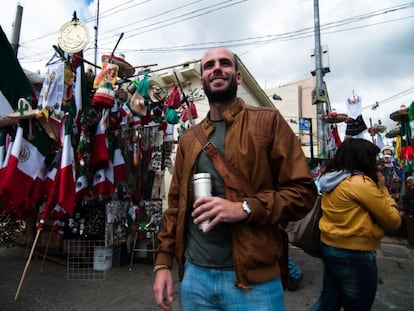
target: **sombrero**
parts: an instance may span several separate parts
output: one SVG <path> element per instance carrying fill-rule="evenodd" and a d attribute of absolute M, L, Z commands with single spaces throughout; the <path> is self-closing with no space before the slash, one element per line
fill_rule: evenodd
<path fill-rule="evenodd" d="M 400 126 L 398 126 L 396 127 L 387 133 L 386 133 L 385 137 L 389 138 L 393 138 L 399 135 L 400 135 Z"/>
<path fill-rule="evenodd" d="M 29 102 L 24 98 L 20 98 L 18 101 L 18 107 L 17 111 L 9 114 L 8 113 L 8 117 L 12 118 L 23 119 L 27 119 L 35 117 L 36 113 L 36 111 L 32 109 L 32 108 Z"/>
<path fill-rule="evenodd" d="M 374 125 L 368 129 L 368 132 L 372 135 L 379 134 L 377 133 L 382 133 L 386 130 L 386 126 L 385 126 L 381 124 L 381 125 L 376 124 Z"/>
<path fill-rule="evenodd" d="M 119 56 L 112 56 L 112 58 L 110 54 L 104 54 L 106 55 L 102 55 L 101 60 L 102 58 L 102 63 L 106 63 L 110 61 L 112 63 L 118 65 L 119 69 L 118 76 L 121 78 L 127 78 L 132 76 L 135 72 L 135 68 L 129 63 L 125 61 L 125 57 L 123 54 L 119 54 Z"/>
<path fill-rule="evenodd" d="M 143 96 L 138 92 L 135 92 L 130 101 L 130 107 L 133 113 L 141 116 L 145 116 L 147 113 L 147 108 L 145 104 L 145 100 Z"/>
<path fill-rule="evenodd" d="M 340 123 L 345 121 L 348 119 L 348 115 L 343 113 L 341 113 L 331 112 L 331 113 L 324 115 L 322 121 L 326 123 Z"/>
<path fill-rule="evenodd" d="M 399 108 L 401 109 L 390 114 L 390 119 L 392 119 L 394 121 L 401 121 L 403 118 L 408 117 L 408 109 L 404 106 L 406 105 L 403 105 Z"/>

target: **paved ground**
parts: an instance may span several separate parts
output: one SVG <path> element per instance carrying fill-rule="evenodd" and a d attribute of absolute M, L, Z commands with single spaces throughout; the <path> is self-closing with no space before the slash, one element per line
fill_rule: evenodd
<path fill-rule="evenodd" d="M 50 261 L 44 263 L 43 272 L 40 272 L 42 259 L 32 259 L 16 302 L 14 298 L 26 261 L 24 247 L 15 246 L 11 248 L 0 247 L 0 310 L 12 311 L 17 310 L 27 311 L 38 310 L 56 311 L 67 310 L 86 311 L 95 310 L 105 311 L 118 310 L 127 311 L 131 310 L 146 311 L 159 310 L 154 303 L 152 291 L 153 278 L 151 265 L 138 263 L 134 264 L 133 270 L 129 272 L 128 265 L 121 267 L 113 267 L 111 271 L 106 273 L 103 280 L 68 280 L 67 266 Z M 407 248 L 405 240 L 386 237 L 383 242 L 381 249 L 378 253 L 379 285 L 373 311 L 393 310 L 400 311 L 414 310 L 414 250 Z M 321 287 L 321 273 L 323 266 L 321 261 L 304 254 L 300 249 L 292 248 L 291 253 L 297 264 L 304 270 L 304 278 L 297 292 L 285 292 L 287 311 L 297 311 L 308 310 L 319 294 Z M 179 310 L 177 302 L 173 303 L 174 310 Z"/>

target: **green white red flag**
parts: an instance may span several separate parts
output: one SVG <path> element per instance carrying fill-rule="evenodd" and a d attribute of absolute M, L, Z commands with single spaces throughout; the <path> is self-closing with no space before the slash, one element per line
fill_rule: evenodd
<path fill-rule="evenodd" d="M 25 201 L 29 197 L 35 180 L 40 174 L 40 170 L 43 166 L 45 158 L 44 150 L 36 146 L 24 138 L 22 126 L 18 126 L 8 162 L 3 172 L 3 182 L 1 192 L 5 209 L 7 211 L 11 214 L 18 214 L 27 208 Z"/>
<path fill-rule="evenodd" d="M 69 115 L 65 115 L 62 125 L 65 132 L 63 140 L 62 153 L 61 157 L 59 186 L 58 203 L 62 209 L 63 208 L 71 217 L 73 214 L 73 210 L 76 199 L 75 179 L 74 168 L 74 149 L 72 145 L 73 117 Z"/>

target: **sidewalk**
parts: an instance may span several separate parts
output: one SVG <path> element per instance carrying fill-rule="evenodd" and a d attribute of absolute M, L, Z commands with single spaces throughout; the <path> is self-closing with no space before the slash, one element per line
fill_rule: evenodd
<path fill-rule="evenodd" d="M 65 310 L 88 311 L 92 310 L 107 311 L 118 310 L 127 311 L 131 310 L 146 311 L 160 310 L 154 303 L 152 287 L 153 279 L 152 266 L 145 264 L 135 264 L 130 272 L 128 266 L 114 267 L 106 275 L 104 280 L 90 280 L 84 281 L 67 279 L 67 271 L 66 266 L 46 260 L 43 269 L 40 273 L 41 259 L 33 259 L 30 264 L 17 301 L 13 301 L 26 262 L 24 258 L 25 254 L 25 247 L 16 246 L 11 248 L 0 247 L 0 309 L 7 311 L 60 311 Z M 407 248 L 405 240 L 386 237 L 378 254 L 379 285 L 373 311 L 381 311 L 388 310 L 405 311 L 414 310 L 414 250 Z M 297 264 L 304 271 L 304 277 L 298 290 L 294 292 L 285 291 L 286 307 L 288 311 L 307 311 L 319 295 L 321 288 L 323 264 L 320 260 L 307 255 L 297 248 L 290 248 L 291 254 Z M 179 310 L 177 301 L 177 289 L 172 310 Z M 175 279 L 176 289 L 179 283 Z M 178 274 L 174 271 L 175 278 Z"/>

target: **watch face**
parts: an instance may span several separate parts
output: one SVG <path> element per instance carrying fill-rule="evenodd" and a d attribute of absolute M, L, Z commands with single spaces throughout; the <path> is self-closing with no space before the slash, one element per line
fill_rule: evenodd
<path fill-rule="evenodd" d="M 64 24 L 60 29 L 58 35 L 58 44 L 65 52 L 70 53 L 75 53 L 79 52 L 85 48 L 89 41 L 89 33 L 87 27 L 83 24 L 78 21 L 74 21 Z"/>

